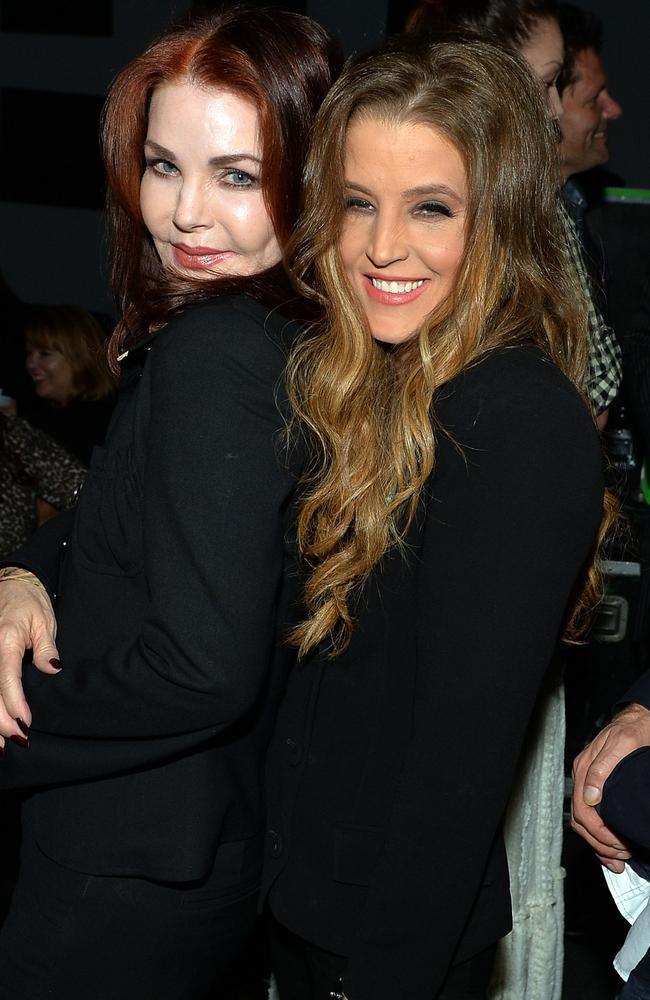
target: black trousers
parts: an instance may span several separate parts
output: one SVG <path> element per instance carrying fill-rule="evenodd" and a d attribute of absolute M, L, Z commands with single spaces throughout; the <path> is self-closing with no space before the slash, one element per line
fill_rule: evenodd
<path fill-rule="evenodd" d="M 346 957 L 330 953 L 311 944 L 294 934 L 269 915 L 272 964 L 277 983 L 280 1000 L 330 1000 L 330 991 L 334 989 L 339 978 L 345 974 Z M 467 961 L 452 967 L 442 989 L 433 1000 L 486 1000 L 496 954 L 496 944 Z"/>
<path fill-rule="evenodd" d="M 24 840 L 19 877 L 8 916 L 0 932 L 0 1000 L 142 1000 L 149 997 L 159 1000 L 223 1000 L 231 995 L 229 986 L 238 973 L 236 966 L 255 929 L 260 857 L 257 844 L 243 843 L 220 845 L 214 870 L 207 879 L 196 883 L 157 883 L 142 879 L 95 876 L 66 869 L 46 857 L 29 836 Z"/>

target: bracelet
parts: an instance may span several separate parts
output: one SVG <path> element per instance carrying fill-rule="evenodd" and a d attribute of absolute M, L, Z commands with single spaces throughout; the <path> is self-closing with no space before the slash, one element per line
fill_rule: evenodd
<path fill-rule="evenodd" d="M 42 583 L 35 574 L 19 567 L 10 567 L 0 568 L 0 582 L 4 581 L 15 580 L 24 581 L 41 588 L 45 589 Z"/>
<path fill-rule="evenodd" d="M 345 996 L 343 982 L 342 978 L 339 978 L 338 982 L 333 990 L 330 991 L 329 996 L 330 1000 L 345 1000 Z"/>

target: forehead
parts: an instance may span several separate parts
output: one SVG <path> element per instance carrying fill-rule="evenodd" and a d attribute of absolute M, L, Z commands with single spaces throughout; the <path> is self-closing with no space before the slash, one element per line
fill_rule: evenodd
<path fill-rule="evenodd" d="M 465 169 L 462 156 L 454 144 L 438 130 L 427 124 L 416 122 L 394 122 L 375 117 L 363 117 L 352 120 L 347 131 L 345 149 L 345 164 L 347 179 L 361 181 L 362 176 L 407 187 L 425 183 L 442 182 L 464 189 L 466 185 Z"/>
<path fill-rule="evenodd" d="M 29 351 L 44 351 L 51 352 L 58 355 L 64 356 L 63 348 L 61 344 L 58 340 L 44 333 L 40 332 L 32 335 L 27 335 L 26 340 L 26 349 Z"/>
<path fill-rule="evenodd" d="M 228 152 L 233 144 L 242 152 L 254 152 L 259 144 L 259 116 L 253 103 L 238 93 L 226 89 L 201 86 L 189 80 L 181 80 L 160 85 L 153 92 L 149 108 L 147 138 L 165 145 L 175 137 L 177 142 L 184 143 L 208 144 L 219 147 L 215 152 Z"/>
<path fill-rule="evenodd" d="M 552 65 L 560 67 L 564 59 L 564 46 L 561 30 L 555 18 L 541 18 L 534 22 L 528 38 L 521 48 L 520 53 L 534 71 L 539 74 Z"/>
<path fill-rule="evenodd" d="M 601 90 L 606 84 L 607 80 L 603 64 L 599 54 L 592 47 L 576 53 L 574 64 L 575 88 Z"/>

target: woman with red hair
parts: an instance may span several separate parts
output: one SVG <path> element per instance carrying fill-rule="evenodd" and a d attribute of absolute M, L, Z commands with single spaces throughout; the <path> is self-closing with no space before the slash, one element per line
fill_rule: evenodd
<path fill-rule="evenodd" d="M 119 397 L 105 447 L 95 452 L 72 524 L 61 517 L 11 559 L 0 580 L 0 655 L 18 671 L 22 652 L 31 646 L 34 662 L 15 691 L 5 690 L 0 732 L 9 738 L 0 772 L 1 787 L 35 787 L 25 806 L 21 873 L 0 941 L 2 997 L 92 1000 L 180 1000 L 219 995 L 255 924 L 263 818 L 260 792 L 262 760 L 290 655 L 275 648 L 274 636 L 293 598 L 284 542 L 291 495 L 301 465 L 299 448 L 282 449 L 286 410 L 281 380 L 294 325 L 286 312 L 292 295 L 280 264 L 282 248 L 296 220 L 301 169 L 313 116 L 331 81 L 339 56 L 327 33 L 307 17 L 243 4 L 170 31 L 119 74 L 109 96 L 103 120 L 103 148 L 108 177 L 114 284 L 123 314 L 108 348 L 112 366 L 121 376 Z"/>

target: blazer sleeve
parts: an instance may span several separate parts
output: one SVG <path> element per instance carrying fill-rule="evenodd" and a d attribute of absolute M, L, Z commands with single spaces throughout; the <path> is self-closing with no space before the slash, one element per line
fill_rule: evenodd
<path fill-rule="evenodd" d="M 262 690 L 274 643 L 276 605 L 283 565 L 284 517 L 296 476 L 282 459 L 279 436 L 285 424 L 276 396 L 282 383 L 285 356 L 254 317 L 225 304 L 197 318 L 191 310 L 164 330 L 150 357 L 151 411 L 142 493 L 143 569 L 147 592 L 147 614 L 136 637 L 107 649 L 98 660 L 74 665 L 53 678 L 29 670 L 24 681 L 34 721 L 28 751 L 10 748 L 0 770 L 1 785 L 59 782 L 153 764 L 196 748 L 246 716 Z"/>
<path fill-rule="evenodd" d="M 632 686 L 617 703 L 614 708 L 615 713 L 619 711 L 627 705 L 634 703 L 639 704 L 646 708 L 650 709 L 650 671 L 647 671 L 639 677 Z"/>
<path fill-rule="evenodd" d="M 602 510 L 602 465 L 596 433 L 581 401 L 567 384 L 554 391 L 493 386 L 452 429 L 464 453 L 441 441 L 439 466 L 429 495 L 418 589 L 417 649 L 418 663 L 412 739 L 405 756 L 384 852 L 373 877 L 344 982 L 350 1000 L 410 1000 L 438 995 L 480 889 L 490 851 L 499 832 L 517 760 L 539 686 L 557 640 L 571 591 L 592 544 Z"/>
<path fill-rule="evenodd" d="M 46 588 L 51 599 L 55 597 L 57 584 L 62 561 L 71 532 L 74 518 L 74 509 L 68 509 L 50 519 L 18 548 L 0 563 L 0 567 L 17 566 L 28 570 L 38 577 Z"/>

